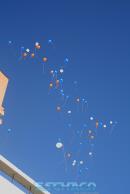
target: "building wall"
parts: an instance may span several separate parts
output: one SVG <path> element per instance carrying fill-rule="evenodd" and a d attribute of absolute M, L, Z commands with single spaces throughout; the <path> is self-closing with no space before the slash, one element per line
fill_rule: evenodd
<path fill-rule="evenodd" d="M 0 177 L 0 194 L 26 194 L 18 188 L 12 183 L 7 180 L 1 176 Z"/>

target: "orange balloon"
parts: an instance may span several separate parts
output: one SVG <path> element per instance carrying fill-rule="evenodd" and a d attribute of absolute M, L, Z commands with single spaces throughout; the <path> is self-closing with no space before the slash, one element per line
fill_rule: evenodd
<path fill-rule="evenodd" d="M 40 49 L 42 47 L 39 45 L 38 44 L 37 49 Z"/>
<path fill-rule="evenodd" d="M 59 86 L 60 81 L 58 80 L 56 80 L 56 88 L 60 87 Z"/>
<path fill-rule="evenodd" d="M 25 51 L 23 54 L 23 57 L 26 57 L 27 55 L 27 53 Z"/>
<path fill-rule="evenodd" d="M 98 128 L 99 124 L 97 120 L 96 124 L 96 128 Z"/>
<path fill-rule="evenodd" d="M 42 47 L 39 45 L 34 46 L 37 48 L 35 49 L 40 49 Z"/>
<path fill-rule="evenodd" d="M 56 84 L 59 84 L 59 80 L 56 80 Z"/>
<path fill-rule="evenodd" d="M 47 62 L 48 58 L 47 60 L 47 57 L 43 57 L 43 61 L 46 62 Z"/>
<path fill-rule="evenodd" d="M 34 58 L 35 56 L 34 52 L 33 54 L 32 52 L 31 57 Z"/>

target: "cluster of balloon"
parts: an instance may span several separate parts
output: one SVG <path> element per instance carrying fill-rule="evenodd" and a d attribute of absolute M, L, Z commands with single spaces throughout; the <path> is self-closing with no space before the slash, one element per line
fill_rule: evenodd
<path fill-rule="evenodd" d="M 95 140 L 98 136 L 97 131 L 103 128 L 113 129 L 116 123 L 117 122 L 110 121 L 106 123 L 102 122 L 98 118 L 93 116 L 90 112 L 88 108 L 88 103 L 87 99 L 82 97 L 78 91 L 78 82 L 74 80 L 72 84 L 75 90 L 71 89 L 71 94 L 69 95 L 65 93 L 66 89 L 65 88 L 64 79 L 64 74 L 68 65 L 70 61 L 68 57 L 64 58 L 60 65 L 55 65 L 49 64 L 50 60 L 48 56 L 44 55 L 43 54 L 42 48 L 45 50 L 40 42 L 36 42 L 33 46 L 33 50 L 29 48 L 25 49 L 25 47 L 21 47 L 22 58 L 27 59 L 29 55 L 31 59 L 38 58 L 38 60 L 43 67 L 43 73 L 46 72 L 49 77 L 49 82 L 48 87 L 51 94 L 57 94 L 58 101 L 55 106 L 56 112 L 61 113 L 62 111 L 62 116 L 67 123 L 67 127 L 65 127 L 65 131 L 67 134 L 67 140 L 61 132 L 62 140 L 64 137 L 64 145 L 60 139 L 59 139 L 55 146 L 57 150 L 62 151 L 65 165 L 66 167 L 71 166 L 76 167 L 75 170 L 78 168 L 80 173 L 89 169 L 89 161 L 94 157 L 95 149 L 94 151 L 95 144 Z M 50 39 L 47 41 L 47 45 L 53 45 L 54 41 Z M 47 62 L 47 70 L 49 71 L 45 71 L 45 65 Z M 12 44 L 12 41 L 9 41 L 9 44 Z M 2 124 L 2 120 L 0 120 L 0 125 Z M 12 131 L 9 128 L 8 132 Z"/>

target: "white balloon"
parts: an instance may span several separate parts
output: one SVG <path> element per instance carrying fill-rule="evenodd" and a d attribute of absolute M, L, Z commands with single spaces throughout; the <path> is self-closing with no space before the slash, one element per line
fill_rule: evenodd
<path fill-rule="evenodd" d="M 60 73 L 63 73 L 65 71 L 62 69 L 60 69 Z"/>
<path fill-rule="evenodd" d="M 4 124 L 3 123 L 3 121 L 0 117 L 0 125 Z"/>
<path fill-rule="evenodd" d="M 80 161 L 81 166 L 84 162 L 82 161 Z"/>
<path fill-rule="evenodd" d="M 40 44 L 37 42 L 36 41 L 35 46 L 38 46 Z"/>
<path fill-rule="evenodd" d="M 71 110 L 70 111 L 69 109 L 68 114 L 71 114 Z"/>
<path fill-rule="evenodd" d="M 89 156 L 92 156 L 93 153 L 91 152 L 89 152 Z"/>
<path fill-rule="evenodd" d="M 64 145 L 60 142 L 57 142 L 56 144 L 56 148 L 61 149 L 63 146 Z"/>
<path fill-rule="evenodd" d="M 30 51 L 31 50 L 27 48 L 26 51 L 27 52 L 29 53 Z"/>
<path fill-rule="evenodd" d="M 76 161 L 75 159 L 72 163 L 72 166 L 75 166 L 76 165 Z"/>

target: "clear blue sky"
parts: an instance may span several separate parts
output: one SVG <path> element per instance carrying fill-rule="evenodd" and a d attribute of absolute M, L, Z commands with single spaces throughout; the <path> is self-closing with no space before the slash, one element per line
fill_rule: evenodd
<path fill-rule="evenodd" d="M 0 7 L 0 69 L 9 76 L 10 81 L 5 101 L 6 114 L 4 120 L 5 124 L 1 127 L 0 131 L 2 144 L 0 148 L 1 153 L 25 172 L 38 181 L 55 181 L 66 180 L 66 175 L 61 170 L 59 158 L 55 145 L 60 129 L 65 130 L 64 117 L 61 122 L 55 111 L 56 99 L 52 98 L 48 95 L 48 79 L 47 75 L 43 76 L 42 71 L 42 66 L 32 62 L 23 62 L 18 60 L 18 52 L 19 46 L 31 47 L 35 41 L 40 41 L 44 46 L 44 41 L 50 38 L 54 40 L 55 52 L 50 52 L 51 60 L 55 59 L 59 65 L 66 56 L 70 59 L 65 76 L 65 87 L 67 92 L 71 95 L 71 89 L 73 80 L 78 80 L 79 94 L 82 97 L 87 97 L 90 109 L 99 119 L 108 120 L 115 120 L 119 122 L 111 135 L 107 133 L 99 134 L 97 142 L 96 153 L 89 178 L 97 183 L 97 189 L 100 194 L 115 194 L 130 193 L 129 183 L 130 159 L 129 152 L 130 140 L 129 142 L 130 130 L 129 118 L 130 112 L 130 86 L 129 88 L 130 79 L 130 2 L 126 1 L 90 1 L 84 0 L 80 1 L 58 0 L 53 1 L 47 0 L 27 1 L 1 0 Z M 8 45 L 9 40 L 14 41 L 14 46 L 10 49 Z M 81 180 L 86 181 L 88 177 L 85 173 Z M 68 136 L 64 135 L 64 141 L 68 142 Z M 10 134 L 6 133 L 8 128 L 12 129 Z M 67 179 L 73 180 L 72 176 L 68 176 Z M 80 120 L 80 116 L 74 120 Z"/>

